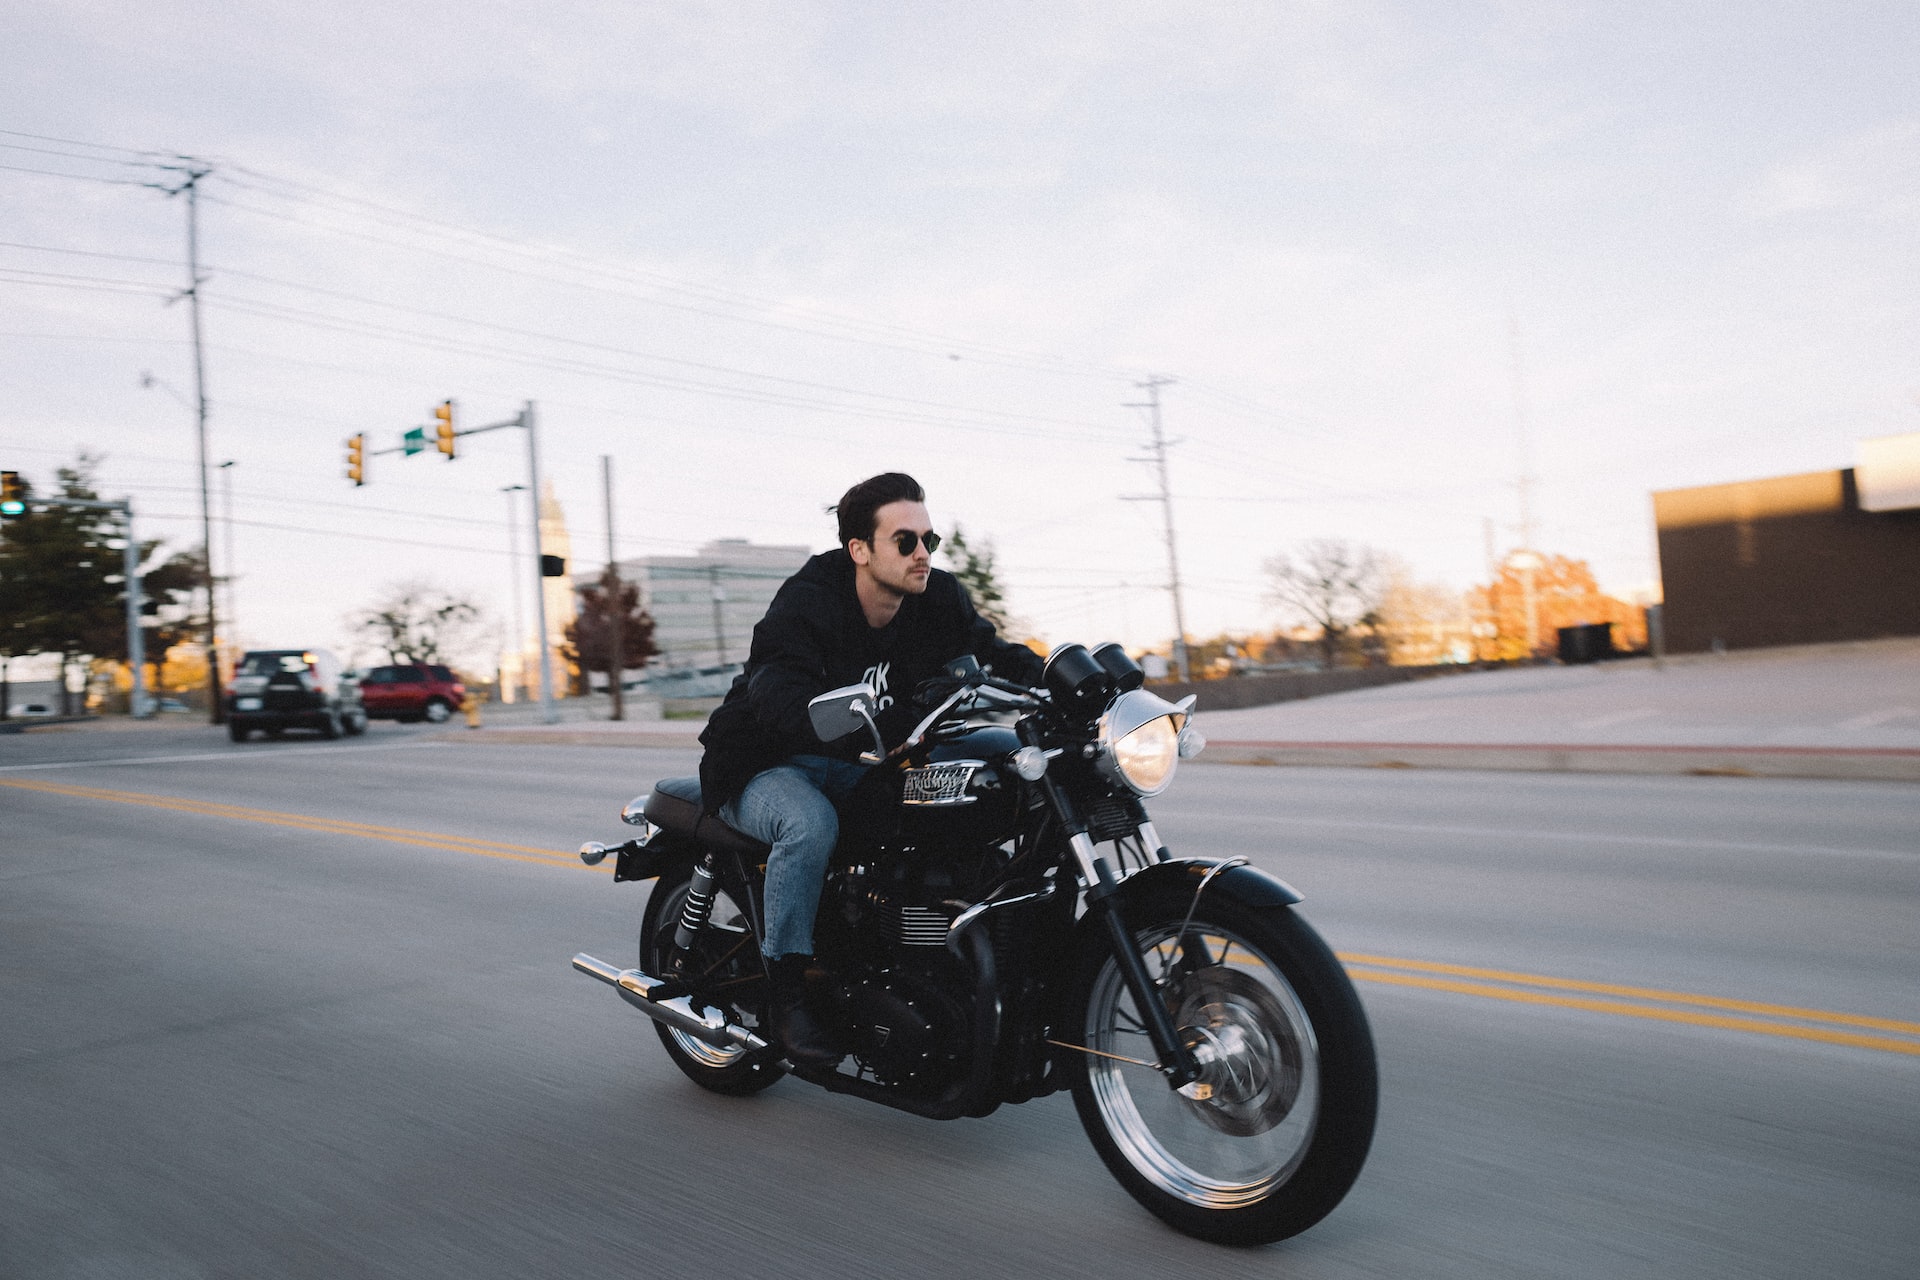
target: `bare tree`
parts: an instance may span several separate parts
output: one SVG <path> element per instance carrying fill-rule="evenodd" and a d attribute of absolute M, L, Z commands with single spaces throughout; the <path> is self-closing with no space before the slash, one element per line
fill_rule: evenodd
<path fill-rule="evenodd" d="M 481 615 L 475 604 L 420 579 L 391 585 L 383 597 L 370 608 L 351 617 L 350 622 L 356 633 L 386 652 L 394 665 L 448 662 L 451 652 L 463 646 Z"/>
<path fill-rule="evenodd" d="M 1377 617 L 1385 581 L 1382 556 L 1370 548 L 1330 539 L 1304 543 L 1291 553 L 1272 557 L 1264 566 L 1270 581 L 1269 600 L 1319 630 L 1319 646 L 1324 667 L 1333 667 L 1344 640 L 1357 627 L 1371 624 Z"/>

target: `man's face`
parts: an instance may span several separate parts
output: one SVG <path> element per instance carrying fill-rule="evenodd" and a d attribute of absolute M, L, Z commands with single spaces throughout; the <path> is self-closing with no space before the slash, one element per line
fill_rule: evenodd
<path fill-rule="evenodd" d="M 924 542 L 924 535 L 932 531 L 932 524 L 924 503 L 897 501 L 880 507 L 876 513 L 876 529 L 871 543 L 854 542 L 849 546 L 855 560 L 879 587 L 898 595 L 917 595 L 925 592 L 930 575 L 932 557 Z M 914 537 L 910 547 L 905 553 L 899 548 L 908 533 Z"/>

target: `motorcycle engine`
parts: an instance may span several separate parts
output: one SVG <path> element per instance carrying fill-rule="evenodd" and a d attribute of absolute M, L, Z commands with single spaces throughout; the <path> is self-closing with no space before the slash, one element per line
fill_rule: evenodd
<path fill-rule="evenodd" d="M 846 992 L 846 1015 L 852 1031 L 851 1052 L 879 1081 L 934 1093 L 951 1082 L 963 1067 L 967 1021 L 965 1011 L 933 976 L 905 971 L 887 971 L 858 982 Z"/>
<path fill-rule="evenodd" d="M 970 1042 L 971 987 L 967 972 L 945 948 L 952 920 L 971 904 L 966 892 L 1005 857 L 998 849 L 957 854 L 898 844 L 875 849 L 837 877 L 838 916 L 851 951 L 863 957 L 863 975 L 844 987 L 840 1012 L 851 1034 L 851 1050 L 864 1068 L 882 1082 L 933 1092 L 945 1087 L 964 1069 Z"/>

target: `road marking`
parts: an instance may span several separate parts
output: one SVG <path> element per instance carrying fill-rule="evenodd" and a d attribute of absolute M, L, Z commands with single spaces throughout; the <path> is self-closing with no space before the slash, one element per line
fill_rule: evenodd
<path fill-rule="evenodd" d="M 1576 722 L 1578 727 L 1588 729 L 1607 728 L 1655 717 L 1661 714 L 1658 710 L 1650 708 L 1638 708 L 1616 712 Z"/>
<path fill-rule="evenodd" d="M 1631 1017 L 1748 1032 L 1920 1056 L 1920 1023 L 1687 993 L 1356 953 L 1338 954 L 1356 980 Z M 1554 994 L 1562 991 L 1621 997 L 1617 1000 Z M 1833 1029 L 1847 1027 L 1895 1033 L 1887 1036 Z M 1729 1013 L 1707 1013 L 1704 1009 L 1725 1010 Z M 1491 981 L 1464 981 L 1460 978 L 1477 978 Z M 1757 1016 L 1736 1017 L 1732 1012 Z"/>
<path fill-rule="evenodd" d="M 419 830 L 390 827 L 144 793 L 86 787 L 35 780 L 0 778 L 0 786 L 83 799 L 102 800 L 214 817 L 261 823 L 331 834 L 346 835 L 489 857 L 550 865 L 582 866 L 575 853 Z"/>
<path fill-rule="evenodd" d="M 1845 730 L 1863 730 L 1880 726 L 1892 720 L 1915 716 L 1917 712 L 1903 705 L 1865 714 L 1840 722 L 1836 727 Z"/>
<path fill-rule="evenodd" d="M 1337 956 L 1356 980 L 1822 1042 L 1920 1056 L 1920 1023 L 1711 996 L 1344 951 Z M 78 786 L 37 780 L 0 778 L 0 787 L 258 823 L 551 866 L 584 867 L 573 853 L 413 829 L 398 828 L 152 794 Z M 1895 1033 L 1891 1035 L 1868 1035 L 1829 1027 L 1848 1027 Z M 1623 998 L 1601 999 L 1552 993 L 1578 992 Z M 1754 1016 L 1706 1013 L 1707 1008 Z M 1828 1026 L 1801 1026 L 1794 1023 L 1824 1023 Z"/>
<path fill-rule="evenodd" d="M 193 762 L 215 760 L 231 763 L 255 761 L 268 762 L 283 759 L 288 756 L 321 752 L 338 753 L 341 746 L 288 747 L 270 751 L 235 749 L 223 751 L 161 756 L 110 757 L 99 759 L 33 763 L 0 766 L 0 773 L 6 773 L 104 766 L 117 766 Z M 431 748 L 446 745 L 438 742 L 404 742 L 394 743 L 357 745 L 346 749 L 357 752 Z"/>

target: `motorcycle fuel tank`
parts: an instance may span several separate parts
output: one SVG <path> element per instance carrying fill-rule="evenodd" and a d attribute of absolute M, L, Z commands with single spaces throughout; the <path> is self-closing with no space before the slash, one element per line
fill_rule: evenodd
<path fill-rule="evenodd" d="M 913 844 L 975 847 L 1000 843 L 1014 836 L 1022 808 L 1022 781 L 1005 766 L 1006 758 L 1021 745 L 1013 729 L 998 725 L 979 726 L 932 745 L 899 772 L 896 782 L 899 835 Z"/>

